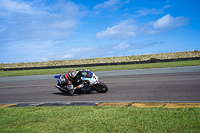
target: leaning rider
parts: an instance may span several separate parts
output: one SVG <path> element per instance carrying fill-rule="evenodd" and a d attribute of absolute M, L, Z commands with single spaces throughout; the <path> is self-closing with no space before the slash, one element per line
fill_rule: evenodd
<path fill-rule="evenodd" d="M 84 87 L 84 84 L 82 84 L 80 78 L 79 80 L 79 76 L 78 78 L 77 75 L 79 72 L 79 70 L 75 71 L 70 71 L 72 70 L 68 71 L 65 75 L 66 80 L 65 83 L 69 85 L 73 85 L 73 86 L 77 84 L 80 84 L 74 87 L 72 87 L 74 88 L 70 90 L 70 95 L 73 95 L 76 89 L 80 89 Z"/>

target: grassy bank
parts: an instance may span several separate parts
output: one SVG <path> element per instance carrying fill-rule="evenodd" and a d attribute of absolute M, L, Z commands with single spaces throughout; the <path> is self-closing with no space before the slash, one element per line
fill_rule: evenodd
<path fill-rule="evenodd" d="M 78 132 L 88 133 L 93 132 L 130 132 L 128 133 L 137 132 L 139 133 L 144 132 L 178 132 L 183 133 L 194 132 L 199 132 L 200 126 L 200 108 L 185 108 L 173 109 L 161 107 L 162 108 L 144 108 L 122 107 L 89 107 L 85 106 L 73 107 L 35 107 L 1 108 L 0 111 L 0 132 L 4 133 L 11 132 L 19 133 L 24 132 L 38 132 L 36 133 L 43 132 L 47 133 L 52 132 L 71 132 L 69 133 Z"/>
<path fill-rule="evenodd" d="M 194 60 L 192 61 L 186 61 L 168 62 L 158 63 L 140 64 L 122 65 L 103 66 L 87 67 L 87 69 L 90 69 L 92 71 L 100 71 L 117 70 L 135 69 L 140 69 L 155 68 L 172 67 L 189 66 L 191 66 L 200 65 L 200 60 Z M 48 74 L 52 74 L 65 73 L 68 71 L 66 70 L 86 69 L 81 67 L 79 68 L 65 68 L 51 69 L 47 69 L 31 70 L 27 70 L 9 71 L 0 71 L 0 77 L 11 76 L 15 76 L 32 75 Z"/>
<path fill-rule="evenodd" d="M 154 59 L 170 59 L 187 58 L 196 57 L 200 57 L 200 51 L 186 51 L 184 52 L 172 52 L 168 53 L 152 54 L 144 55 L 128 56 L 116 57 L 98 58 L 85 59 L 69 60 L 48 61 L 40 62 L 21 63 L 2 63 L 0 64 L 0 68 L 15 68 L 32 67 L 37 67 L 54 66 L 71 65 L 89 64 L 104 63 L 112 63 L 127 62 L 140 61 L 144 61 Z"/>

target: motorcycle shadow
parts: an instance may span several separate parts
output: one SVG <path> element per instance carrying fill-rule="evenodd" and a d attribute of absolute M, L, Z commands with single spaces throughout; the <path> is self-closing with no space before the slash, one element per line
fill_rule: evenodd
<path fill-rule="evenodd" d="M 86 95 L 99 94 L 98 92 L 80 92 L 82 93 L 78 92 L 75 92 L 73 96 L 77 96 Z M 72 96 L 68 93 L 58 92 L 54 93 L 51 93 L 55 95 L 66 96 Z"/>

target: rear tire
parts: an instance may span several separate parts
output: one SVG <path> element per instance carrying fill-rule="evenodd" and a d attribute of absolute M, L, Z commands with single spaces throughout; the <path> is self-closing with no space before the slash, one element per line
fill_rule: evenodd
<path fill-rule="evenodd" d="M 108 89 L 107 85 L 101 82 L 98 84 L 98 88 L 97 92 L 101 93 L 105 93 L 109 90 Z"/>

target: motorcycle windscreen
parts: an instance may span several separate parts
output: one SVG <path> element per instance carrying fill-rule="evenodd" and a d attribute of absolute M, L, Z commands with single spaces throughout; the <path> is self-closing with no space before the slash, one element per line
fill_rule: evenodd
<path fill-rule="evenodd" d="M 86 78 L 87 77 L 91 78 L 93 74 L 93 73 L 89 71 L 85 71 L 87 72 Z"/>

